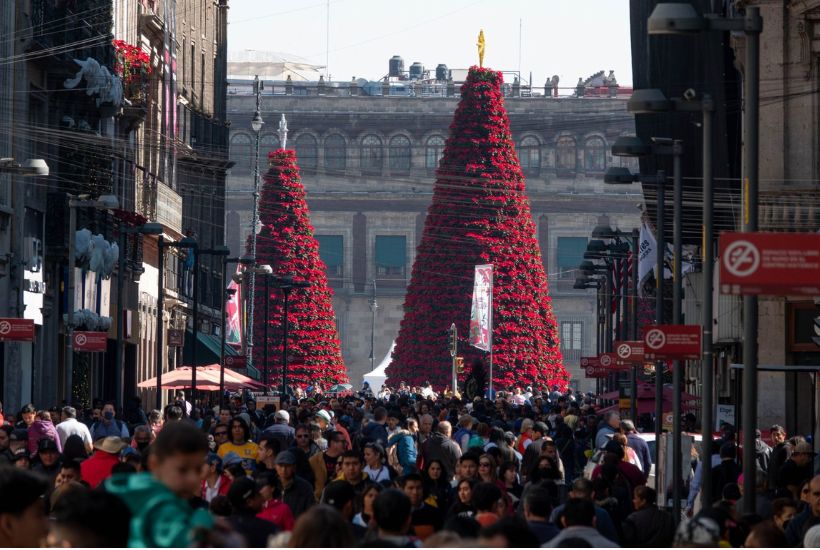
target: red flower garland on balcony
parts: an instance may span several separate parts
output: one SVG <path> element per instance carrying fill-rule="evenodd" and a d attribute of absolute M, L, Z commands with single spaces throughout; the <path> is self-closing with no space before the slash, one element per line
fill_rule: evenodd
<path fill-rule="evenodd" d="M 312 286 L 292 290 L 289 297 L 288 366 L 288 384 L 311 385 L 320 382 L 325 389 L 328 384 L 347 382 L 348 378 L 341 352 L 332 303 L 332 291 L 328 284 L 324 265 L 319 257 L 319 245 L 315 238 L 294 151 L 280 149 L 269 153 L 269 171 L 265 174 L 259 206 L 262 228 L 257 237 L 257 263 L 271 265 L 274 276 L 294 275 L 294 281 L 308 281 Z M 270 295 L 265 295 L 263 278 L 257 275 L 255 285 L 254 338 L 253 359 L 255 367 L 262 372 L 264 368 L 264 310 L 266 300 L 269 308 L 268 349 L 269 381 L 271 385 L 281 384 L 282 368 L 283 319 L 284 310 L 282 292 L 276 289 L 271 281 Z"/>
<path fill-rule="evenodd" d="M 468 333 L 472 297 L 474 265 L 494 263 L 494 295 L 493 378 L 496 389 L 532 385 L 567 388 L 568 375 L 563 363 L 543 265 L 525 187 L 525 182 L 514 147 L 501 91 L 502 73 L 473 66 L 461 90 L 462 98 L 455 113 L 438 172 L 432 203 L 429 208 L 405 300 L 405 310 L 391 364 L 387 370 L 390 385 L 404 380 L 411 385 L 419 385 L 427 379 L 439 389 L 450 384 L 451 362 L 448 345 L 448 330 L 452 322 L 456 324 L 459 336 L 459 352 L 468 366 L 476 359 L 487 361 L 487 354 L 468 344 Z"/>
<path fill-rule="evenodd" d="M 129 85 L 149 76 L 152 70 L 150 62 L 150 57 L 137 46 L 134 46 L 122 40 L 113 40 L 112 43 L 115 49 L 116 59 L 114 70 L 122 79 L 125 85 Z"/>

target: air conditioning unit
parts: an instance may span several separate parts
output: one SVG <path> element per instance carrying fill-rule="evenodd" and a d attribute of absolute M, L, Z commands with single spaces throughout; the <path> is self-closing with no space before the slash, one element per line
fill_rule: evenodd
<path fill-rule="evenodd" d="M 40 272 L 42 268 L 43 254 L 43 245 L 42 240 L 34 237 L 24 237 L 23 258 L 25 269 L 31 272 Z"/>

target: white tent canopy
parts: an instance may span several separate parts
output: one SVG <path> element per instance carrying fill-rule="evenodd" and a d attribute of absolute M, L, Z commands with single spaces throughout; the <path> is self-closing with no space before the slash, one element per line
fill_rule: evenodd
<path fill-rule="evenodd" d="M 392 354 L 396 345 L 394 340 L 389 350 L 384 358 L 378 366 L 372 371 L 363 376 L 364 381 L 368 382 L 374 395 L 378 393 L 386 380 L 386 369 L 390 364 L 392 360 Z"/>

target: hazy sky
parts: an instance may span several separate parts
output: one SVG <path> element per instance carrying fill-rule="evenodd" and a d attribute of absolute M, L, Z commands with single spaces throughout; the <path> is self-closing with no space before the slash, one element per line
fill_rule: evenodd
<path fill-rule="evenodd" d="M 574 86 L 579 77 L 586 77 L 600 70 L 614 70 L 620 84 L 632 84 L 628 0 L 329 0 L 329 73 L 334 80 L 348 80 L 353 76 L 375 80 L 387 75 L 389 58 L 395 54 L 404 57 L 406 71 L 414 61 L 420 61 L 431 71 L 441 62 L 452 68 L 466 68 L 478 62 L 476 43 L 479 30 L 483 28 L 486 39 L 485 66 L 500 70 L 518 70 L 519 66 L 525 80 L 532 71 L 534 84 L 542 86 L 547 77 L 557 74 L 561 78 L 560 86 Z M 299 56 L 319 65 L 326 65 L 328 0 L 229 0 L 229 51 L 239 51 L 248 49 L 283 52 Z"/>

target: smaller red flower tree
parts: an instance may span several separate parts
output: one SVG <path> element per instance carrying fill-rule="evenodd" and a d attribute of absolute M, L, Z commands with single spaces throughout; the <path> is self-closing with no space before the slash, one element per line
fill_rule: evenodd
<path fill-rule="evenodd" d="M 328 284 L 324 265 L 319 257 L 319 245 L 315 238 L 294 151 L 280 149 L 269 153 L 269 171 L 265 174 L 259 206 L 262 228 L 257 237 L 256 258 L 259 265 L 269 264 L 273 270 L 273 278 L 292 275 L 294 282 L 308 282 L 310 286 L 290 291 L 288 310 L 288 383 L 303 386 L 321 383 L 324 388 L 329 384 L 348 382 L 348 378 L 341 352 L 332 303 L 332 292 Z M 268 295 L 264 289 L 264 279 L 257 276 L 255 286 L 255 300 L 253 361 L 258 370 L 264 370 L 264 350 L 267 345 L 270 385 L 281 383 L 282 366 L 284 302 L 282 292 L 275 287 L 275 279 L 270 282 Z M 264 340 L 265 317 L 264 313 L 266 301 L 269 309 L 268 342 Z"/>

